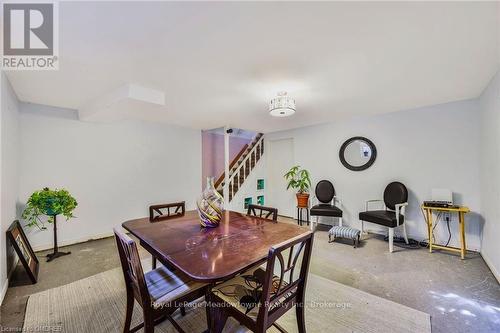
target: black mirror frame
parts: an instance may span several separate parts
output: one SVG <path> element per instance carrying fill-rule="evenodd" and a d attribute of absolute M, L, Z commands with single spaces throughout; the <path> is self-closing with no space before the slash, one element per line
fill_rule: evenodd
<path fill-rule="evenodd" d="M 339 157 L 342 164 L 348 169 L 352 171 L 362 171 L 368 169 L 375 162 L 377 155 L 377 151 L 374 143 L 370 140 L 364 137 L 358 136 L 349 139 L 344 142 L 341 147 L 339 153 Z M 366 164 L 359 166 L 352 166 L 346 161 L 344 156 L 345 150 L 349 144 L 357 140 L 361 140 L 366 142 L 370 146 L 372 153 L 370 158 Z"/>

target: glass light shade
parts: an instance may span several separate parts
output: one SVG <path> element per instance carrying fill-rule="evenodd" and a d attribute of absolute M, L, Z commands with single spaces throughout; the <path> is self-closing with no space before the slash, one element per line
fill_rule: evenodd
<path fill-rule="evenodd" d="M 280 92 L 277 97 L 273 98 L 270 102 L 269 107 L 269 111 L 270 115 L 277 117 L 284 117 L 289 116 L 295 113 L 296 109 L 296 104 L 294 99 L 288 96 L 286 92 Z"/>

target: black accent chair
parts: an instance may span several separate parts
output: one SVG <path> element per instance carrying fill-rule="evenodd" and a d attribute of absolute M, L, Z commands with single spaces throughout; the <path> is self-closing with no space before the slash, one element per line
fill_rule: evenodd
<path fill-rule="evenodd" d="M 270 219 L 276 222 L 277 222 L 278 213 L 278 209 L 270 207 L 262 206 L 253 204 L 249 204 L 248 207 L 247 211 L 247 215 L 251 216 L 262 217 L 260 218 Z"/>
<path fill-rule="evenodd" d="M 339 206 L 341 206 L 341 201 L 336 195 L 335 189 L 333 185 L 330 181 L 326 180 L 322 180 L 317 183 L 315 190 L 315 196 L 318 202 L 318 204 L 312 206 L 310 210 L 310 215 L 316 217 L 316 226 L 319 220 L 319 216 L 335 217 L 339 219 L 339 225 L 342 226 L 342 219 L 343 213 Z"/>
<path fill-rule="evenodd" d="M 365 212 L 359 213 L 359 218 L 362 226 L 361 231 L 364 232 L 364 222 L 374 223 L 383 226 L 388 227 L 389 233 L 389 251 L 393 253 L 393 245 L 394 229 L 402 225 L 403 229 L 404 237 L 406 244 L 408 244 L 408 240 L 406 232 L 405 221 L 405 211 L 408 204 L 408 191 L 405 185 L 399 182 L 393 182 L 388 184 L 384 191 L 383 200 L 367 200 L 365 207 Z M 384 204 L 382 210 L 369 210 L 369 203 L 380 202 Z"/>

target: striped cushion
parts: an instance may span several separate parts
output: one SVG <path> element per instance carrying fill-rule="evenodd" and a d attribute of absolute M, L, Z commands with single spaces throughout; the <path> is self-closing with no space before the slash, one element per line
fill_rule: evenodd
<path fill-rule="evenodd" d="M 347 238 L 354 239 L 358 236 L 360 235 L 360 230 L 353 228 L 345 226 L 334 226 L 329 230 L 329 234 L 334 236 L 335 237 Z"/>

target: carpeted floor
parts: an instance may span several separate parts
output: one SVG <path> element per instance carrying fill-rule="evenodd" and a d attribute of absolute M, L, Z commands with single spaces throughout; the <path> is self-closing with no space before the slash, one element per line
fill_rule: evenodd
<path fill-rule="evenodd" d="M 121 332 L 125 306 L 125 291 L 121 269 L 113 269 L 63 286 L 47 290 L 30 296 L 27 306 L 23 331 L 34 331 L 45 330 L 71 333 L 88 332 Z M 413 309 L 318 276 L 310 273 L 306 295 L 306 325 L 309 332 L 409 332 L 422 333 L 431 332 L 430 318 L 428 314 Z M 206 329 L 205 310 L 201 301 L 189 309 L 184 318 L 177 313 L 176 319 L 186 332 L 201 332 Z M 290 332 L 296 332 L 295 311 L 291 310 L 278 322 Z M 226 325 L 225 332 L 247 332 L 232 319 Z M 155 328 L 157 332 L 175 332 L 171 324 L 167 320 Z M 139 306 L 135 305 L 133 320 L 133 326 L 141 321 L 142 317 Z M 143 264 L 147 270 L 148 261 L 144 261 Z"/>

